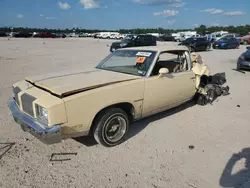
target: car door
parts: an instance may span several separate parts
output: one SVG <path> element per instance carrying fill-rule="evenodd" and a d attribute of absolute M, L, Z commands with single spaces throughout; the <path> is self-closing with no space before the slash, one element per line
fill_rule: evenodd
<path fill-rule="evenodd" d="M 166 74 L 162 77 L 158 77 L 158 75 L 155 75 L 145 78 L 145 86 L 143 106 L 142 115 L 146 116 L 160 112 L 178 105 L 190 99 L 195 95 L 196 91 L 195 84 L 196 84 L 195 79 L 195 75 L 191 69 L 190 71 L 191 63 L 190 58 L 187 54 L 188 62 L 188 66 L 186 71 L 175 73 L 170 73 Z"/>
<path fill-rule="evenodd" d="M 144 37 L 142 36 L 137 36 L 137 38 L 135 40 L 135 46 L 144 46 Z"/>

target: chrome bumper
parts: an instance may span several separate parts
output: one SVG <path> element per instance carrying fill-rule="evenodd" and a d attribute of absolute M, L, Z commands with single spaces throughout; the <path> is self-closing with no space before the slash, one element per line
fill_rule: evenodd
<path fill-rule="evenodd" d="M 16 103 L 14 99 L 9 99 L 8 101 L 8 105 L 15 121 L 16 123 L 20 124 L 23 131 L 28 132 L 37 138 L 41 141 L 46 144 L 52 144 L 57 143 L 61 141 L 61 129 L 60 125 L 56 125 L 52 127 L 46 128 L 44 128 L 41 124 L 31 117 L 21 112 L 16 104 Z"/>

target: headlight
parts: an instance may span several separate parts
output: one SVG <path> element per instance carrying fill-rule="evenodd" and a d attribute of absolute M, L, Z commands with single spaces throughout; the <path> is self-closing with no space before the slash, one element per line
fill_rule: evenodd
<path fill-rule="evenodd" d="M 127 43 L 122 43 L 121 42 L 120 47 L 123 47 L 127 45 Z"/>
<path fill-rule="evenodd" d="M 48 123 L 48 110 L 45 108 L 37 104 L 36 105 L 36 111 L 37 119 L 39 120 L 43 123 L 47 125 Z"/>

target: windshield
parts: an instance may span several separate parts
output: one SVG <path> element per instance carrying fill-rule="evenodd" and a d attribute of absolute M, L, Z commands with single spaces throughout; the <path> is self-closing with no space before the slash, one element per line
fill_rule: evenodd
<path fill-rule="evenodd" d="M 217 41 L 226 42 L 227 42 L 229 38 L 225 37 L 222 38 Z"/>
<path fill-rule="evenodd" d="M 139 76 L 145 76 L 156 54 L 156 52 L 155 51 L 135 50 L 118 50 L 112 53 L 97 65 L 96 68 L 100 69 L 107 70 L 124 73 Z"/>
<path fill-rule="evenodd" d="M 135 37 L 132 35 L 128 35 L 123 39 L 126 40 L 133 40 Z"/>

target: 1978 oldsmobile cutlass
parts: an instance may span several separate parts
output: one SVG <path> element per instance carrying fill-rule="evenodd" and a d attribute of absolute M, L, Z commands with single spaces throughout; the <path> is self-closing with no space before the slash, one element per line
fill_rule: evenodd
<path fill-rule="evenodd" d="M 23 130 L 29 132 L 46 144 L 52 144 L 60 142 L 63 139 L 77 137 L 87 135 L 93 135 L 98 143 L 108 147 L 120 144 L 125 138 L 131 122 L 139 119 L 177 106 L 193 98 L 197 92 L 200 82 L 201 75 L 209 75 L 209 70 L 205 65 L 197 62 L 185 46 L 156 46 L 152 47 L 148 47 L 126 48 L 118 50 L 110 54 L 97 65 L 93 70 L 82 72 L 63 74 L 28 77 L 21 81 L 13 84 L 13 98 L 9 99 L 8 104 L 15 121 L 20 124 Z"/>

